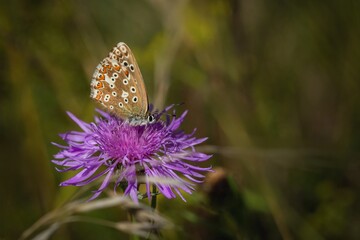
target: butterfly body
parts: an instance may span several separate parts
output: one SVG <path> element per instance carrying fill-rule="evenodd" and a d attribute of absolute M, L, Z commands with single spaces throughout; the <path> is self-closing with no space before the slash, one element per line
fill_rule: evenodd
<path fill-rule="evenodd" d="M 143 78 L 135 58 L 129 47 L 125 43 L 120 42 L 113 49 L 106 58 L 101 61 L 94 71 L 91 83 L 91 90 L 90 97 L 98 102 L 110 112 L 126 121 L 132 125 L 144 125 L 154 121 L 154 117 L 149 112 L 148 99 Z"/>

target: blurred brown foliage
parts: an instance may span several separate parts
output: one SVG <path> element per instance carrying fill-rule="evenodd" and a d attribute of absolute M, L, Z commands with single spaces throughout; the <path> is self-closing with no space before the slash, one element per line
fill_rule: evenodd
<path fill-rule="evenodd" d="M 202 150 L 213 153 L 212 164 L 221 167 L 222 175 L 211 179 L 184 203 L 180 200 L 159 200 L 159 211 L 175 223 L 175 228 L 163 233 L 165 239 L 359 239 L 360 208 L 359 203 L 360 91 L 360 1 L 328 1 L 194 0 L 87 1 L 81 0 L 67 1 L 17 0 L 0 2 L 0 115 L 1 144 L 0 179 L 2 183 L 0 194 L 1 217 L 0 224 L 0 239 L 15 239 L 41 216 L 65 202 L 77 189 L 57 187 L 64 176 L 57 173 L 50 161 L 57 150 L 50 142 L 59 142 L 58 133 L 74 129 L 75 125 L 66 115 L 67 110 L 88 121 L 92 120 L 96 104 L 89 100 L 89 82 L 95 66 L 118 41 L 126 42 L 134 51 L 146 82 L 150 99 L 158 109 L 172 103 L 185 103 L 178 111 L 190 109 L 184 128 L 188 131 L 198 126 L 197 136 L 208 136 L 209 140 Z M 70 224 L 55 233 L 54 239 L 118 239 L 118 233 L 92 224 Z M 219 187 L 209 190 L 209 183 Z"/>

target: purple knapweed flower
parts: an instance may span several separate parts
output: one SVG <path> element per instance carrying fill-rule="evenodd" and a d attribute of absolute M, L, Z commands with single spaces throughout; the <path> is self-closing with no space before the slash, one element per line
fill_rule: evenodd
<path fill-rule="evenodd" d="M 59 135 L 68 144 L 64 146 L 55 143 L 53 144 L 62 149 L 58 154 L 54 155 L 53 163 L 62 167 L 59 171 L 78 171 L 73 177 L 61 183 L 60 186 L 83 186 L 103 176 L 104 180 L 91 199 L 95 198 L 114 180 L 114 190 L 121 184 L 125 183 L 124 194 L 129 195 L 136 203 L 138 199 L 138 192 L 139 176 L 144 176 L 146 180 L 154 177 L 174 180 L 176 184 L 159 181 L 154 183 L 162 194 L 167 198 L 176 198 L 176 193 L 185 201 L 179 189 L 191 194 L 194 189 L 193 184 L 201 181 L 204 176 L 199 172 L 211 171 L 211 167 L 201 167 L 196 164 L 207 160 L 212 156 L 195 151 L 194 146 L 203 142 L 208 138 L 197 139 L 193 137 L 195 130 L 189 135 L 179 129 L 186 115 L 186 110 L 180 117 L 168 116 L 164 122 L 160 117 L 172 107 L 169 107 L 156 116 L 157 121 L 152 124 L 134 126 L 119 118 L 99 110 L 101 117 L 95 117 L 95 121 L 90 123 L 84 122 L 68 112 L 71 119 L 79 125 L 82 131 L 72 131 Z M 148 199 L 151 197 L 150 189 L 151 181 L 145 181 Z"/>

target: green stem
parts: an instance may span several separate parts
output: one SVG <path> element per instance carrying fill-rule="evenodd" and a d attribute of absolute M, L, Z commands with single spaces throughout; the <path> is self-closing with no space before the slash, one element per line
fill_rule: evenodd
<path fill-rule="evenodd" d="M 152 185 L 151 203 L 151 208 L 155 211 L 157 204 L 157 197 L 158 193 L 157 192 L 157 188 L 155 184 Z M 149 232 L 149 239 L 152 234 L 154 234 L 156 237 L 156 239 L 160 239 L 161 236 L 159 231 L 156 229 L 154 229 Z M 154 223 L 153 221 L 152 223 Z"/>
<path fill-rule="evenodd" d="M 153 184 L 152 187 L 151 202 L 151 207 L 154 209 L 156 209 L 157 201 L 157 188 L 155 184 Z"/>

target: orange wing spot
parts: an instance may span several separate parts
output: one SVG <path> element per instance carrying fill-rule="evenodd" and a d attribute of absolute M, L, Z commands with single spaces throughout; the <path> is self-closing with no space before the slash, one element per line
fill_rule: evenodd
<path fill-rule="evenodd" d="M 120 71 L 120 66 L 118 65 L 114 65 L 113 67 L 116 71 Z"/>
<path fill-rule="evenodd" d="M 98 81 L 104 80 L 105 79 L 105 75 L 103 74 L 99 74 L 97 78 Z"/>
<path fill-rule="evenodd" d="M 95 97 L 96 100 L 99 101 L 101 100 L 103 93 L 102 91 L 98 91 L 97 95 Z"/>
<path fill-rule="evenodd" d="M 105 87 L 104 86 L 104 85 L 102 81 L 98 81 L 95 87 L 93 88 L 98 89 Z"/>
<path fill-rule="evenodd" d="M 106 74 L 107 72 L 107 68 L 103 67 L 99 72 L 103 74 Z"/>
<path fill-rule="evenodd" d="M 106 72 L 111 69 L 111 65 L 110 64 L 107 64 L 103 65 L 103 71 L 107 71 Z"/>
<path fill-rule="evenodd" d="M 124 71 L 127 78 L 128 76 L 129 78 L 129 72 L 126 68 Z"/>

